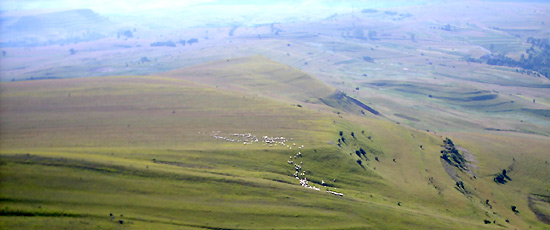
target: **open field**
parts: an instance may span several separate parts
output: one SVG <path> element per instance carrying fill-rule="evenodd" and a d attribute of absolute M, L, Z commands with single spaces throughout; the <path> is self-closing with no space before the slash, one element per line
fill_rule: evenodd
<path fill-rule="evenodd" d="M 413 228 L 478 229 L 544 226 L 529 209 L 529 194 L 548 194 L 547 167 L 544 150 L 550 147 L 547 137 L 512 134 L 508 137 L 480 134 L 471 139 L 471 134 L 449 133 L 450 137 L 473 153 L 472 169 L 477 178 L 455 167 L 456 176 L 449 176 L 440 157 L 442 138 L 435 134 L 376 119 L 371 115 L 358 116 L 342 111 L 337 114 L 320 102 L 306 99 L 318 92 L 330 92 L 330 88 L 312 78 L 305 79 L 302 84 L 319 86 L 317 90 L 287 97 L 272 97 L 273 90 L 292 91 L 292 85 L 262 84 L 279 78 L 298 83 L 304 74 L 289 75 L 289 70 L 261 73 L 267 68 L 254 68 L 259 62 L 268 67 L 280 65 L 261 56 L 211 63 L 212 68 L 194 67 L 156 76 L 130 76 L 15 82 L 5 84 L 2 90 L 2 169 L 1 205 L 3 227 L 20 226 L 42 228 L 46 225 L 52 228 L 111 229 L 119 228 L 119 219 L 129 228 L 249 229 L 270 228 L 286 229 L 323 228 L 378 229 Z M 231 137 L 233 133 L 250 133 L 257 136 L 283 136 L 288 140 L 284 146 L 260 142 L 228 142 L 212 136 Z M 514 170 L 509 174 L 514 180 L 504 185 L 494 183 L 491 174 L 510 165 L 515 157 Z M 319 187 L 321 191 L 305 188 L 293 177 L 294 167 L 288 157 L 301 166 L 311 186 Z M 238 73 L 217 79 L 205 78 L 216 71 L 231 73 L 236 70 L 256 75 L 253 82 Z M 517 216 L 509 208 L 510 204 L 517 206 L 521 213 Z M 463 181 L 466 190 L 457 189 L 455 181 Z M 216 88 L 212 82 L 225 83 L 226 89 Z M 326 190 L 344 193 L 343 197 L 328 194 Z M 483 219 L 494 220 L 496 224 L 484 225 Z M 367 150 L 364 156 L 355 155 L 359 149 Z M 485 199 L 491 200 L 492 208 L 483 205 Z M 484 140 L 505 145 L 486 145 Z M 532 147 L 527 150 L 516 141 Z M 302 156 L 292 159 L 299 150 Z M 236 90 L 232 84 L 244 86 Z M 343 136 L 347 140 L 336 145 Z M 497 161 L 491 154 L 500 154 Z M 111 222 L 110 212 L 116 216 Z"/>
<path fill-rule="evenodd" d="M 137 16 L 103 16 L 87 10 L 40 14 L 25 11 L 0 13 L 3 24 L 1 29 L 11 39 L 0 38 L 0 109 L 0 229 L 550 229 L 550 79 L 521 71 L 517 68 L 467 61 L 500 52 L 518 60 L 531 46 L 526 37 L 548 38 L 550 6 L 543 3 L 503 3 L 475 1 L 455 3 L 434 3 L 379 9 L 359 2 L 345 10 L 333 2 L 336 13 L 326 16 L 327 12 L 308 12 L 293 18 L 282 18 L 250 9 L 232 21 L 223 14 L 209 21 L 199 16 L 209 4 L 167 16 L 153 14 L 146 21 Z M 174 42 L 175 46 L 151 46 L 156 42 Z M 38 19 L 42 27 L 32 27 Z"/>

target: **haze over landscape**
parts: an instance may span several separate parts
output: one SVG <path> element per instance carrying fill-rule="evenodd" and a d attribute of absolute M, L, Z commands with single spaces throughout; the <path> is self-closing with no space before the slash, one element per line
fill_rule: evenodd
<path fill-rule="evenodd" d="M 0 3 L 0 229 L 469 229 L 550 229 L 550 4 L 546 1 L 367 1 L 304 1 L 203 0 L 199 1 L 127 1 L 9 0 Z"/>

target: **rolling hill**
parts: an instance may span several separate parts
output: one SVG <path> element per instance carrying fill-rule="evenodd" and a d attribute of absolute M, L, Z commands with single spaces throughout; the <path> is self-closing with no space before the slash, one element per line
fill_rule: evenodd
<path fill-rule="evenodd" d="M 549 228 L 542 220 L 548 215 L 550 184 L 546 149 L 550 149 L 549 137 L 513 132 L 496 134 L 481 132 L 436 133 L 412 128 L 373 115 L 356 113 L 351 109 L 329 107 L 322 99 L 340 100 L 334 96 L 335 90 L 308 74 L 260 56 L 222 60 L 148 76 L 120 76 L 28 81 L 3 83 L 1 88 L 0 151 L 1 180 L 0 195 L 0 228 L 53 229 L 120 229 L 430 229 L 505 229 Z M 502 174 L 506 183 L 496 183 Z M 356 106 L 348 100 L 346 106 Z"/>
<path fill-rule="evenodd" d="M 8 30 L 32 32 L 37 32 L 43 30 L 57 30 L 62 29 L 69 30 L 82 30 L 90 27 L 90 25 L 100 25 L 101 23 L 105 23 L 106 19 L 89 9 L 81 9 L 77 10 L 73 10 L 25 16 L 19 18 L 8 26 Z"/>
<path fill-rule="evenodd" d="M 160 76 L 172 77 L 206 84 L 212 86 L 221 87 L 222 89 L 242 91 L 252 94 L 257 94 L 278 99 L 288 98 L 300 101 L 309 101 L 316 102 L 320 98 L 328 97 L 336 90 L 332 88 L 308 74 L 290 66 L 275 62 L 263 56 L 251 56 L 253 57 L 236 58 L 212 62 L 175 70 L 160 74 Z"/>

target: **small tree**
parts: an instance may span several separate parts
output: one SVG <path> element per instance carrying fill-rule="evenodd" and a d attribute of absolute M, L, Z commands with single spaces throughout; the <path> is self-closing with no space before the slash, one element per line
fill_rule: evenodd
<path fill-rule="evenodd" d="M 374 59 L 368 56 L 363 56 L 363 60 L 367 62 L 374 63 Z"/>
<path fill-rule="evenodd" d="M 514 206 L 511 206 L 512 211 L 517 214 L 520 212 L 518 211 L 516 206 L 512 205 Z"/>
<path fill-rule="evenodd" d="M 122 33 L 125 37 L 126 35 L 126 38 L 132 38 L 133 37 L 133 33 L 129 30 L 127 30 Z"/>
<path fill-rule="evenodd" d="M 465 189 L 464 185 L 462 181 L 458 181 L 457 183 L 456 181 L 456 185 L 457 187 L 463 189 L 461 190 L 465 190 Z"/>
<path fill-rule="evenodd" d="M 196 38 L 192 38 L 190 39 L 186 42 L 190 45 L 192 45 L 194 43 L 198 43 L 198 39 Z"/>

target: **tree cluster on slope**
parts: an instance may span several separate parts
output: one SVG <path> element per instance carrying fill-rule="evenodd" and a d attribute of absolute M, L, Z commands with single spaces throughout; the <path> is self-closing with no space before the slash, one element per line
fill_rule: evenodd
<path fill-rule="evenodd" d="M 117 32 L 117 38 L 125 37 L 126 39 L 129 38 L 133 38 L 133 34 L 131 30 L 123 30 L 125 31 L 121 31 Z M 135 29 L 134 30 L 135 32 Z"/>
<path fill-rule="evenodd" d="M 441 158 L 447 162 L 451 165 L 461 169 L 466 170 L 466 162 L 465 158 L 461 155 L 455 147 L 454 144 L 451 139 L 447 138 L 443 141 L 444 143 L 443 147 L 446 149 L 442 150 L 441 151 Z"/>
<path fill-rule="evenodd" d="M 176 47 L 177 43 L 180 43 L 183 47 L 184 46 L 187 44 L 191 45 L 194 43 L 198 43 L 198 39 L 196 38 L 192 38 L 188 40 L 187 41 L 182 39 L 181 39 L 176 43 L 177 42 L 169 41 L 159 41 L 151 43 L 150 46 L 163 46 L 172 47 Z"/>
<path fill-rule="evenodd" d="M 469 57 L 463 59 L 468 62 L 485 63 L 492 65 L 514 67 L 521 67 L 523 70 L 516 69 L 516 72 L 527 73 L 528 75 L 543 76 L 550 79 L 550 44 L 549 39 L 537 39 L 532 37 L 528 37 L 526 42 L 532 46 L 524 52 L 528 55 L 522 54 L 519 61 L 511 58 L 502 53 L 485 55 L 478 59 Z"/>

